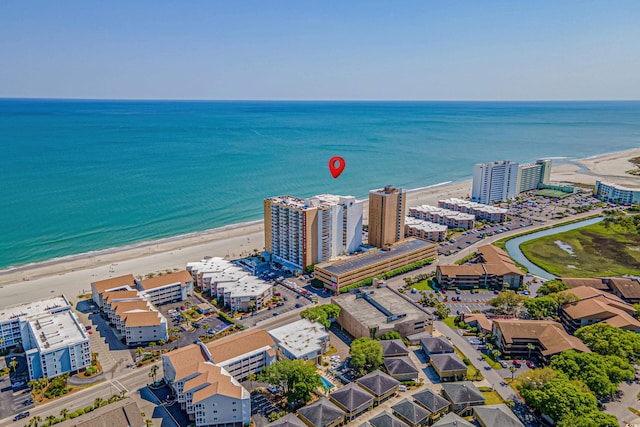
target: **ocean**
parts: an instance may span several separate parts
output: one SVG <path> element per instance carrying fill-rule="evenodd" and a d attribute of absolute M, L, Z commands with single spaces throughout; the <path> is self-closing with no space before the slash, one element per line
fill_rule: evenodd
<path fill-rule="evenodd" d="M 303 197 L 324 192 L 365 198 L 369 190 L 389 184 L 412 188 L 471 178 L 473 163 L 506 159 L 525 163 L 544 157 L 573 159 L 640 147 L 640 102 L 220 102 L 38 100 L 0 99 L 0 268 L 198 231 L 262 218 L 262 198 L 285 193 Z M 331 177 L 327 163 L 332 156 L 343 156 L 347 168 L 337 180 Z"/>

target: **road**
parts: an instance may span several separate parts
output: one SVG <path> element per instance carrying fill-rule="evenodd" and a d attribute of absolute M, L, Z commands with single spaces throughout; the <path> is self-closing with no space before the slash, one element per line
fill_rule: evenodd
<path fill-rule="evenodd" d="M 0 420 L 0 427 L 15 425 L 21 425 L 28 424 L 29 419 L 37 415 L 44 419 L 51 414 L 59 418 L 61 409 L 66 408 L 71 412 L 76 410 L 93 404 L 95 399 L 99 397 L 106 400 L 111 396 L 125 390 L 128 395 L 144 387 L 151 381 L 149 377 L 150 365 L 142 368 L 136 368 L 120 375 L 119 377 L 57 399 L 51 402 L 38 406 L 29 410 L 30 414 L 29 418 L 19 421 L 21 422 L 13 423 L 13 416 Z M 157 378 L 162 378 L 162 367 L 161 363 L 157 363 L 159 367 L 157 374 Z"/>

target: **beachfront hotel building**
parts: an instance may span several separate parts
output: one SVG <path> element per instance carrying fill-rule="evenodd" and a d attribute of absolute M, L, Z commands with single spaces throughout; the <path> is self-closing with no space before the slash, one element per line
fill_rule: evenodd
<path fill-rule="evenodd" d="M 194 281 L 191 275 L 188 271 L 184 270 L 178 272 L 160 275 L 155 277 L 143 280 L 135 279 L 131 274 L 94 282 L 91 283 L 92 299 L 99 307 L 104 308 L 105 298 L 105 293 L 116 291 L 139 291 L 141 297 L 147 300 L 152 304 L 156 305 L 160 305 L 165 303 L 183 301 L 187 299 L 187 296 L 193 294 L 193 285 Z"/>
<path fill-rule="evenodd" d="M 481 163 L 474 165 L 471 200 L 478 203 L 489 204 L 493 202 L 500 202 L 515 198 L 517 194 L 518 163 L 506 160 L 486 163 Z"/>
<path fill-rule="evenodd" d="M 250 274 L 231 262 L 219 257 L 215 257 L 196 262 L 187 263 L 187 269 L 191 274 L 196 285 L 200 287 L 202 291 L 219 300 L 224 306 L 228 306 L 230 310 L 248 311 L 252 308 L 260 309 L 273 297 L 272 285 Z"/>
<path fill-rule="evenodd" d="M 389 245 L 393 244 L 402 240 L 405 232 L 404 223 L 406 212 L 406 193 L 405 189 L 388 185 L 383 188 L 370 191 L 369 196 L 368 235 L 368 244 L 376 247 L 385 249 Z"/>
<path fill-rule="evenodd" d="M 332 291 L 339 292 L 342 287 L 403 267 L 416 262 L 428 259 L 437 260 L 437 245 L 420 239 L 410 238 L 389 246 L 387 250 L 375 249 L 361 255 L 350 257 L 346 259 L 324 263 L 316 265 L 314 270 L 315 278 L 323 283 L 324 287 Z"/>
<path fill-rule="evenodd" d="M 597 180 L 595 185 L 594 196 L 599 199 L 608 203 L 623 204 L 640 204 L 640 185 L 633 187 L 610 183 L 607 183 Z"/>
<path fill-rule="evenodd" d="M 539 160 L 534 163 L 519 165 L 518 169 L 517 182 L 516 186 L 517 190 L 516 194 L 541 188 L 544 186 L 549 184 L 552 164 L 551 159 L 547 159 L 543 160 Z"/>
<path fill-rule="evenodd" d="M 162 356 L 164 379 L 171 388 L 182 409 L 186 412 L 190 420 L 197 426 L 241 427 L 250 423 L 251 415 L 251 401 L 249 392 L 232 376 L 224 368 L 213 363 L 204 344 L 200 343 L 180 348 Z"/>
<path fill-rule="evenodd" d="M 474 228 L 475 222 L 475 216 L 471 214 L 428 205 L 422 205 L 409 208 L 409 216 L 418 219 L 438 224 L 445 225 L 449 228 L 459 228 L 467 230 Z"/>
<path fill-rule="evenodd" d="M 411 217 L 405 217 L 405 237 L 415 237 L 423 240 L 438 241 L 445 241 L 448 228 L 446 225 L 439 224 L 432 222 L 426 221 Z"/>
<path fill-rule="evenodd" d="M 507 209 L 461 199 L 455 198 L 448 198 L 450 199 L 438 200 L 438 207 L 458 212 L 474 215 L 477 220 L 485 221 L 495 223 L 501 223 L 506 221 L 508 211 Z"/>
<path fill-rule="evenodd" d="M 340 255 L 352 253 L 360 248 L 362 241 L 363 205 L 352 196 L 320 195 L 304 199 L 291 196 L 281 196 L 264 199 L 265 248 L 274 262 L 278 262 L 291 269 L 303 269 L 308 266 L 334 259 Z"/>
<path fill-rule="evenodd" d="M 21 344 L 24 349 L 27 363 L 29 379 L 37 379 L 45 376 L 52 378 L 68 372 L 72 373 L 80 371 L 91 364 L 91 353 L 88 335 L 76 316 L 72 311 L 68 299 L 64 295 L 14 306 L 3 309 L 0 315 L 0 335 L 3 339 L 1 345 L 3 349 Z"/>

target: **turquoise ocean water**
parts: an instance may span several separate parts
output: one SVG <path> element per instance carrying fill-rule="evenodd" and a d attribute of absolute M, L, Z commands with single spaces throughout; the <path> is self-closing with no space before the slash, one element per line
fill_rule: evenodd
<path fill-rule="evenodd" d="M 197 231 L 262 218 L 262 198 L 279 194 L 306 196 L 321 193 L 349 194 L 363 199 L 369 190 L 388 184 L 413 188 L 469 178 L 475 162 L 508 159 L 527 163 L 541 157 L 577 158 L 640 147 L 640 102 L 232 102 L 0 100 L 0 268 Z M 327 166 L 330 157 L 340 154 L 348 164 L 340 179 L 332 179 Z"/>

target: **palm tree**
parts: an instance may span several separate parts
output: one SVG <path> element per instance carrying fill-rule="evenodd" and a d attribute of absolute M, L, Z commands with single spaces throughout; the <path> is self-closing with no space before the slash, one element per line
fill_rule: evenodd
<path fill-rule="evenodd" d="M 492 354 L 496 360 L 500 357 L 501 353 L 498 349 L 496 349 L 492 351 Z"/>
<path fill-rule="evenodd" d="M 51 426 L 53 422 L 56 418 L 54 415 L 50 415 L 48 416 L 47 416 L 45 420 L 47 421 L 49 426 Z"/>
<path fill-rule="evenodd" d="M 11 361 L 9 363 L 10 368 L 12 369 L 15 374 L 17 367 L 19 364 L 19 363 L 16 359 L 15 361 L 15 357 L 13 357 Z"/>
<path fill-rule="evenodd" d="M 153 420 L 149 419 L 145 419 L 145 426 L 147 427 L 151 427 L 153 424 Z"/>
<path fill-rule="evenodd" d="M 531 355 L 531 351 L 535 349 L 535 347 L 532 343 L 528 343 L 527 346 L 529 352 L 528 353 L 528 359 L 530 359 Z"/>
<path fill-rule="evenodd" d="M 485 346 L 486 349 L 489 354 L 493 349 L 493 344 L 489 343 L 488 342 Z"/>
<path fill-rule="evenodd" d="M 155 365 L 151 366 L 149 375 L 152 379 L 153 377 L 154 384 L 156 381 L 156 377 L 158 369 L 158 365 Z"/>
<path fill-rule="evenodd" d="M 517 370 L 518 369 L 514 366 L 510 366 L 509 368 L 509 372 L 510 370 L 512 377 L 512 381 L 514 378 L 514 374 Z"/>
<path fill-rule="evenodd" d="M 124 389 L 120 391 L 120 397 L 123 398 L 125 397 L 127 390 L 124 390 Z"/>
<path fill-rule="evenodd" d="M 153 354 L 154 351 L 155 346 L 156 348 L 156 342 L 153 341 L 149 343 L 149 346 Z"/>
<path fill-rule="evenodd" d="M 166 340 L 162 339 L 158 341 L 159 346 L 160 345 L 162 351 L 163 346 L 166 344 Z"/>
<path fill-rule="evenodd" d="M 66 419 L 67 415 L 69 412 L 70 411 L 66 408 L 63 408 L 60 412 L 60 414 L 61 418 Z"/>
<path fill-rule="evenodd" d="M 38 427 L 40 421 L 41 423 L 42 419 L 40 416 L 36 415 L 30 420 L 30 424 L 33 424 L 34 427 Z"/>
<path fill-rule="evenodd" d="M 142 356 L 145 351 L 143 347 L 137 347 L 136 351 L 136 355 L 139 359 Z"/>
<path fill-rule="evenodd" d="M 253 390 L 253 383 L 256 379 L 257 377 L 255 373 L 251 373 L 247 376 L 247 380 L 251 382 L 251 384 L 250 389 Z"/>

